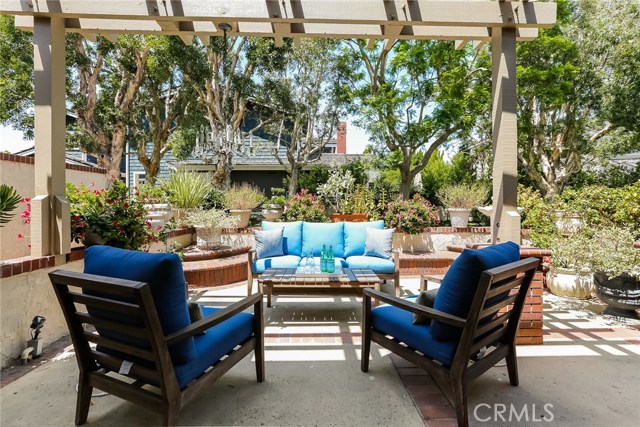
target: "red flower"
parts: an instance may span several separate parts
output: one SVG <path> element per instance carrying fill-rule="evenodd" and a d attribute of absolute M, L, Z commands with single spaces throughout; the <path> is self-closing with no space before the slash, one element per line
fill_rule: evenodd
<path fill-rule="evenodd" d="M 115 220 L 111 223 L 115 226 L 119 226 L 117 225 L 119 224 L 117 220 Z"/>

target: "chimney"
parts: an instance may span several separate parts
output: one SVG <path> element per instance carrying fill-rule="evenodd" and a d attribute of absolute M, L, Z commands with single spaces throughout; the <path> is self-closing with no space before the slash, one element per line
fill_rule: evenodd
<path fill-rule="evenodd" d="M 337 131 L 336 144 L 336 154 L 346 154 L 347 144 L 346 138 L 347 134 L 347 121 L 341 121 L 338 125 Z"/>

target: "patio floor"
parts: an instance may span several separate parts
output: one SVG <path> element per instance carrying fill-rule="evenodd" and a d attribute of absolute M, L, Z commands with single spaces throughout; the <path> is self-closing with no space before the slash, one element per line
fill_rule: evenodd
<path fill-rule="evenodd" d="M 265 310 L 266 381 L 260 384 L 255 381 L 254 367 L 247 357 L 182 412 L 181 425 L 253 425 L 282 426 L 305 425 L 366 426 L 377 425 L 402 426 L 455 426 L 455 414 L 440 391 L 426 374 L 401 359 L 388 356 L 388 352 L 374 344 L 369 373 L 361 373 L 359 367 L 360 337 L 360 298 L 341 297 L 275 297 L 273 308 Z M 620 320 L 595 315 L 580 304 L 545 294 L 545 344 L 541 346 L 518 346 L 520 387 L 510 387 L 505 366 L 495 367 L 469 385 L 470 425 L 541 425 L 542 416 L 554 426 L 636 426 L 640 419 L 640 332 L 632 325 L 622 326 Z M 77 368 L 72 348 L 0 389 L 0 426 L 52 426 L 73 425 Z M 157 425 L 162 421 L 159 415 L 111 396 L 94 397 L 87 426 Z M 226 287 L 195 291 L 193 298 L 211 306 L 225 305 L 242 297 L 247 288 L 243 282 Z M 402 277 L 402 286 L 407 295 L 418 291 L 418 278 Z"/>

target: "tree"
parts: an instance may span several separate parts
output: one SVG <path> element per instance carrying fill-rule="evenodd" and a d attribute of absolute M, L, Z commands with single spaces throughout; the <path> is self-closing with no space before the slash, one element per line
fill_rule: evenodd
<path fill-rule="evenodd" d="M 96 155 L 99 165 L 107 168 L 107 177 L 111 180 L 120 180 L 120 165 L 126 142 L 128 125 L 133 122 L 135 111 L 135 102 L 144 78 L 151 47 L 144 36 L 119 36 L 117 42 L 113 43 L 99 36 L 97 43 L 93 43 L 76 34 L 70 38 L 69 48 L 72 55 L 73 72 L 77 74 L 77 81 L 68 92 L 70 102 L 77 115 L 77 128 L 80 132 L 74 134 L 74 141 L 88 152 Z"/>
<path fill-rule="evenodd" d="M 185 71 L 185 80 L 192 85 L 198 96 L 198 100 L 204 108 L 210 137 L 201 136 L 200 143 L 216 161 L 216 170 L 212 177 L 214 185 L 228 188 L 233 157 L 243 145 L 244 138 L 251 135 L 273 120 L 273 116 L 263 119 L 261 110 L 263 106 L 259 101 L 260 86 L 257 79 L 253 79 L 254 73 L 283 67 L 282 53 L 286 47 L 276 48 L 272 39 L 243 37 L 225 37 L 211 37 L 209 46 L 204 48 L 200 59 L 191 63 L 189 69 Z M 245 130 L 246 120 L 250 110 L 256 120 L 251 129 Z"/>
<path fill-rule="evenodd" d="M 345 74 L 344 67 L 340 65 L 337 49 L 337 42 L 327 39 L 304 39 L 299 47 L 293 49 L 287 55 L 287 64 L 284 70 L 271 73 L 266 77 L 265 88 L 271 95 L 271 104 L 279 106 L 270 112 L 278 119 L 265 129 L 278 146 L 286 146 L 286 159 L 281 158 L 276 148 L 274 153 L 280 164 L 284 166 L 289 176 L 288 194 L 293 195 L 297 191 L 300 174 L 304 167 L 319 160 L 326 144 L 336 133 L 341 107 L 339 85 Z"/>
<path fill-rule="evenodd" d="M 10 125 L 15 129 L 23 131 L 28 138 L 33 138 L 33 94 L 34 90 L 33 69 L 33 37 L 31 33 L 20 31 L 15 28 L 13 16 L 2 15 L 0 19 L 0 63 L 0 122 L 4 125 Z"/>
<path fill-rule="evenodd" d="M 549 30 L 542 30 L 539 39 L 518 46 L 519 138 L 519 161 L 526 176 L 547 199 L 561 193 L 571 178 L 580 172 L 584 163 L 617 151 L 638 148 L 636 135 L 640 130 L 640 85 L 637 78 L 637 71 L 640 67 L 640 14 L 637 2 L 618 0 L 597 1 L 587 0 L 577 3 L 562 0 L 558 2 L 558 24 Z"/>
<path fill-rule="evenodd" d="M 185 45 L 181 40 L 175 37 L 156 37 L 149 40 L 151 49 L 149 55 L 146 74 L 140 87 L 140 94 L 136 97 L 134 113 L 131 118 L 134 122 L 130 126 L 136 141 L 136 148 L 139 159 L 145 170 L 146 181 L 151 184 L 155 183 L 162 158 L 172 147 L 169 137 L 184 124 L 190 126 L 189 115 L 198 114 L 194 99 L 195 94 L 192 87 L 183 81 L 183 71 L 189 61 L 197 54 L 192 46 Z M 148 142 L 151 142 L 151 153 L 148 152 Z M 190 135 L 194 141 L 196 135 Z"/>
<path fill-rule="evenodd" d="M 376 142 L 383 145 L 391 152 L 396 152 L 400 155 L 396 167 L 400 170 L 402 195 L 408 197 L 415 177 L 427 164 L 432 154 L 437 147 L 448 142 L 456 135 L 462 135 L 473 127 L 478 111 L 486 108 L 489 95 L 487 56 L 469 49 L 455 50 L 453 42 L 433 41 L 397 41 L 391 50 L 384 50 L 379 42 L 373 49 L 367 49 L 363 41 L 348 41 L 349 50 L 344 58 L 355 70 L 347 93 L 349 98 L 357 103 L 358 124 L 366 129 Z M 412 160 L 419 151 L 424 154 L 420 162 L 412 165 Z"/>

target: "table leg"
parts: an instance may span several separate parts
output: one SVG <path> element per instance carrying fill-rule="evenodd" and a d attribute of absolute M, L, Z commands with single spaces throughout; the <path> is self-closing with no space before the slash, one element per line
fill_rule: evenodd
<path fill-rule="evenodd" d="M 271 303 L 272 297 L 272 285 L 270 284 L 265 284 L 264 286 L 266 287 L 267 303 L 267 307 L 272 307 L 272 301 Z"/>

